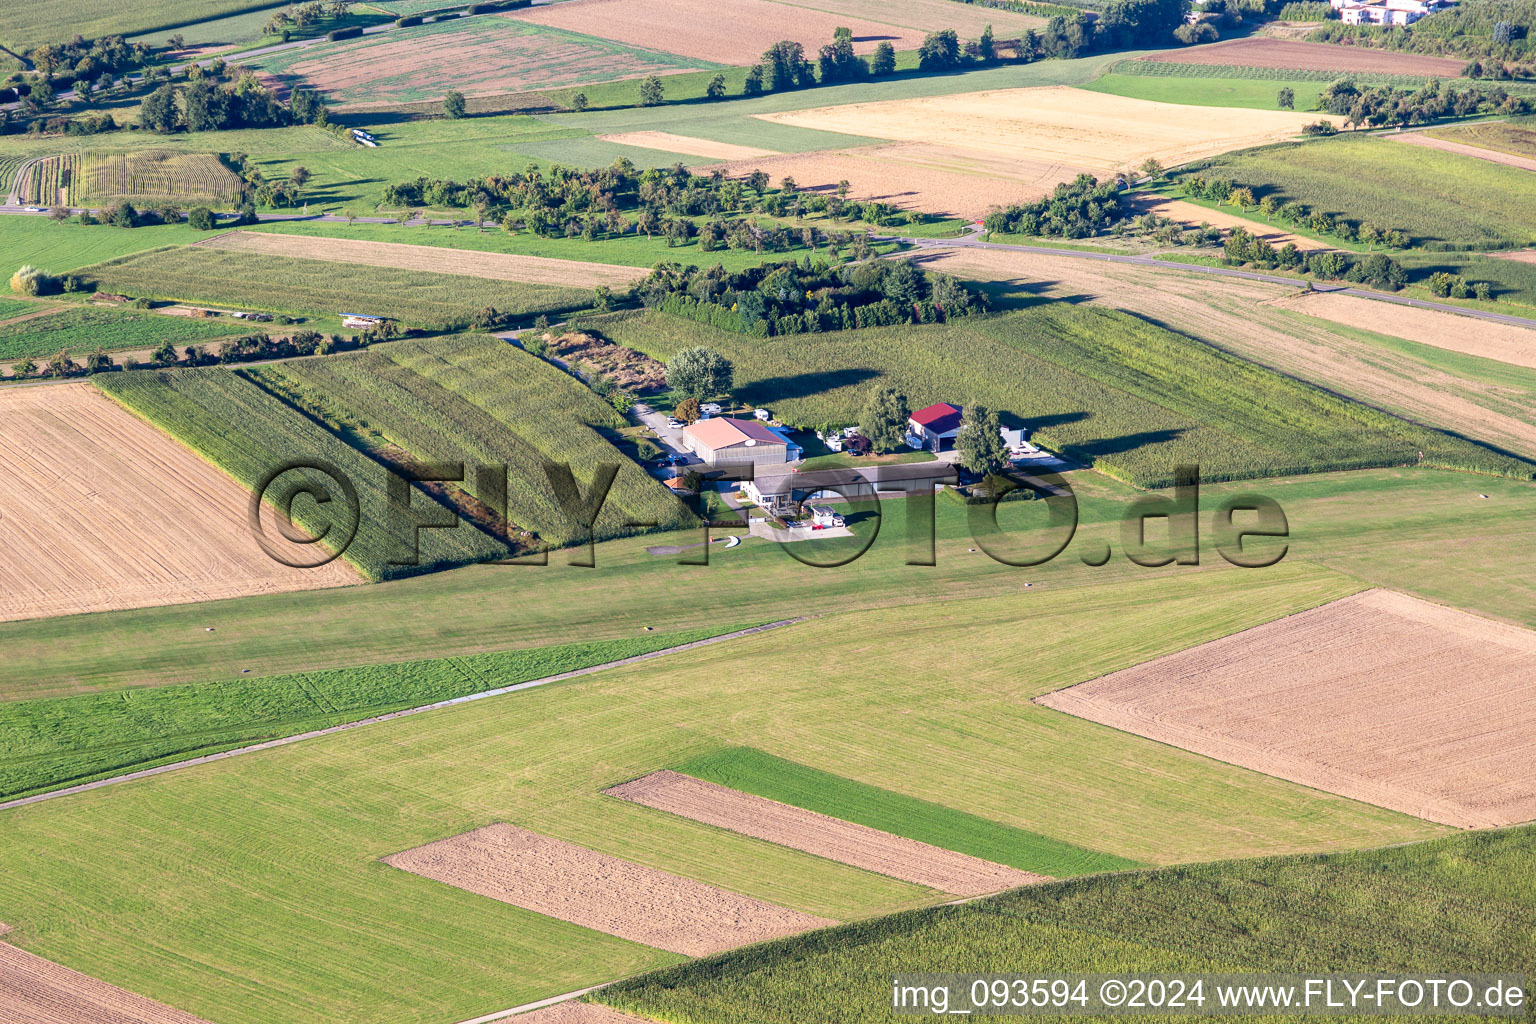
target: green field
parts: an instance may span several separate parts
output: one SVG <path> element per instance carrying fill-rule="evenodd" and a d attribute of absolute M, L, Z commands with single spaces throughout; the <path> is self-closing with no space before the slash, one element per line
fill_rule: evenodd
<path fill-rule="evenodd" d="M 5 297 L 0 297 L 0 321 L 50 308 L 50 304 L 46 302 L 41 303 Z"/>
<path fill-rule="evenodd" d="M 494 16 L 448 20 L 393 30 L 370 37 L 327 42 L 252 58 L 248 64 L 284 80 L 301 81 L 307 68 L 323 68 L 326 74 L 339 74 L 348 85 L 327 89 L 324 74 L 311 79 L 332 104 L 395 104 L 440 99 L 449 88 L 471 93 L 512 93 L 589 84 L 687 69 L 710 68 L 711 64 L 658 51 L 627 46 L 592 36 Z M 399 56 L 402 45 L 419 50 L 421 59 L 402 62 Z"/>
<path fill-rule="evenodd" d="M 963 906 L 925 910 L 778 942 L 673 968 L 605 989 L 595 1000 L 659 1019 L 711 1024 L 747 1019 L 764 1024 L 798 1024 L 808 1018 L 852 1022 L 901 1021 L 891 1010 L 890 977 L 909 972 L 1100 973 L 1344 972 L 1440 975 L 1449 963 L 1466 972 L 1527 973 L 1536 956 L 1536 829 L 1458 835 L 1402 848 L 1206 865 L 1024 888 Z"/>
<path fill-rule="evenodd" d="M 1086 90 L 1151 101 L 1217 107 L 1235 107 L 1277 110 L 1277 93 L 1281 87 L 1290 87 L 1295 95 L 1295 109 L 1303 111 L 1314 108 L 1322 91 L 1336 76 L 1328 76 L 1319 81 L 1297 80 L 1282 81 L 1216 76 L 1173 76 L 1121 73 L 1106 74 L 1080 87 Z M 1147 63 L 1146 67 L 1165 67 L 1169 65 Z"/>
<path fill-rule="evenodd" d="M 0 852 L 0 911 L 15 928 L 7 941 L 210 1019 L 227 1022 L 463 1019 L 677 959 L 385 867 L 379 857 L 500 820 L 743 893 L 844 921 L 944 900 L 939 893 L 602 796 L 602 787 L 726 746 L 750 745 L 782 759 L 1080 846 L 1150 863 L 1400 842 L 1443 833 L 1439 827 L 1227 766 L 1034 706 L 1028 697 L 1353 592 L 1360 583 L 1309 564 L 1137 575 L 1074 586 L 840 614 L 584 679 L 392 722 L 4 813 L 7 840 Z M 815 672 L 743 673 L 743 666 L 791 663 L 814 650 Z M 956 674 L 951 641 L 963 629 L 969 667 Z M 674 564 L 667 580 L 689 592 Z M 758 583 L 725 567 L 739 587 Z M 870 639 L 902 635 L 899 646 Z"/>
<path fill-rule="evenodd" d="M 559 505 L 544 465 L 568 462 L 585 495 L 601 465 L 613 465 L 619 470 L 593 530 L 599 539 L 636 531 L 628 522 L 650 522 L 667 529 L 688 525 L 694 518 L 671 493 L 611 443 L 629 422 L 609 405 L 564 372 L 495 338 L 470 334 L 459 338 L 396 342 L 359 353 L 287 362 L 251 371 L 256 378 L 367 450 L 396 446 L 422 462 L 508 466 L 506 514 L 518 527 L 533 531 L 544 543 L 563 547 L 588 535 Z M 466 468 L 465 490 L 489 502 Z"/>
<path fill-rule="evenodd" d="M 478 311 L 490 305 L 502 313 L 518 315 L 586 308 L 592 302 L 591 290 L 484 279 L 464 276 L 196 247 L 178 247 L 127 255 L 80 271 L 101 290 L 133 296 L 270 310 L 276 312 L 330 316 L 350 312 L 388 317 L 417 328 L 444 329 L 467 326 Z"/>
<path fill-rule="evenodd" d="M 167 340 L 179 350 L 187 346 L 252 332 L 252 326 L 226 321 L 221 322 L 94 307 L 64 309 L 56 313 L 0 327 L 0 359 L 46 356 L 65 349 L 77 357 L 101 347 L 108 351 L 153 350 Z"/>
<path fill-rule="evenodd" d="M 111 776 L 276 737 L 295 734 L 653 652 L 732 630 L 724 629 L 648 634 L 637 638 L 266 677 L 248 677 L 204 683 L 42 700 L 0 703 L 0 799 Z"/>
<path fill-rule="evenodd" d="M 952 323 L 777 338 L 770 344 L 664 314 L 619 315 L 599 324 L 614 340 L 664 360 L 679 348 L 700 343 L 715 348 L 736 364 L 736 399 L 772 410 L 780 419 L 806 427 L 829 422 L 855 422 L 869 389 L 887 384 L 903 391 L 913 409 L 941 400 L 966 405 L 979 402 L 1029 427 L 1039 443 L 1139 486 L 1166 486 L 1177 464 L 1198 464 L 1206 480 L 1270 476 L 1416 462 L 1420 451 L 1428 464 L 1530 478 L 1533 466 L 1343 399 L 1129 315 L 1097 307 L 1050 303 L 1007 314 Z"/>
<path fill-rule="evenodd" d="M 7 278 L 18 267 L 28 264 L 41 267 L 53 274 L 62 274 L 92 264 L 152 248 L 193 243 L 207 237 L 206 233 L 197 231 L 185 224 L 147 226 L 125 230 L 103 225 L 83 226 L 74 222 L 57 223 L 40 216 L 6 216 L 0 240 L 0 269 Z"/>
<path fill-rule="evenodd" d="M 103 391 L 195 451 L 252 490 L 270 475 L 295 460 L 325 460 L 346 475 L 358 492 L 359 504 L 356 537 L 343 556 L 369 579 L 379 579 L 505 556 L 506 546 L 474 528 L 423 530 L 419 539 L 419 565 L 398 564 L 411 557 L 414 524 L 389 509 L 384 468 L 317 425 L 236 370 L 219 368 L 148 370 L 99 375 L 92 379 Z M 333 521 L 325 509 L 305 499 L 292 502 L 295 521 L 316 537 L 331 524 L 339 537 L 352 519 L 338 515 Z M 337 485 L 308 470 L 285 473 L 273 497 L 297 488 L 301 479 L 318 493 L 333 494 Z M 417 498 L 417 508 L 429 499 Z"/>
<path fill-rule="evenodd" d="M 733 747 L 707 754 L 673 766 L 675 771 L 744 792 L 1035 873 L 1060 877 L 1129 869 L 1139 866 L 1136 862 L 1093 851 L 961 812 L 937 803 L 916 799 L 779 758 L 749 747 Z"/>
<path fill-rule="evenodd" d="M 1256 196 L 1271 194 L 1306 204 L 1309 208 L 1408 232 L 1416 243 L 1467 249 L 1479 247 L 1512 248 L 1536 242 L 1536 176 L 1529 171 L 1458 154 L 1405 145 L 1388 137 L 1347 134 L 1332 138 L 1250 150 L 1195 165 L 1190 169 L 1208 179 L 1222 177 L 1252 187 Z"/>
<path fill-rule="evenodd" d="M 103 5 L 92 0 L 54 0 L 46 4 L 7 4 L 0 12 L 0 43 L 12 49 L 26 48 L 45 43 L 66 41 L 80 34 L 92 40 L 103 35 L 140 33 L 258 8 L 280 6 L 268 0 L 137 0 L 132 5 L 119 6 Z"/>

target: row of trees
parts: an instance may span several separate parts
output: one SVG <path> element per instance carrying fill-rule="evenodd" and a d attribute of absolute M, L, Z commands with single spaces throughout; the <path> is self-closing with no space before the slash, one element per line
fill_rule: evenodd
<path fill-rule="evenodd" d="M 312 89 L 296 89 L 286 105 L 253 73 L 244 72 L 234 84 L 216 84 L 205 77 L 180 88 L 167 82 L 150 93 L 141 104 L 139 119 L 142 128 L 161 133 L 183 130 L 191 132 L 222 129 L 275 127 L 297 124 L 327 125 L 329 118 L 325 104 Z"/>
<path fill-rule="evenodd" d="M 987 308 L 985 297 L 948 275 L 923 270 L 906 261 L 872 261 L 836 267 L 807 255 L 802 262 L 771 263 L 731 273 L 719 265 L 704 269 L 672 263 L 658 264 L 634 292 L 642 304 L 737 332 L 761 337 L 946 320 L 982 312 Z"/>
<path fill-rule="evenodd" d="M 1342 280 L 1394 291 L 1399 290 L 1409 282 L 1407 272 L 1397 261 L 1380 252 L 1364 256 L 1329 251 L 1305 254 L 1293 242 L 1277 248 L 1266 240 L 1256 236 L 1241 227 L 1235 227 L 1229 233 L 1223 247 L 1223 262 L 1235 265 L 1251 265 L 1266 269 L 1284 269 L 1307 274 L 1322 280 Z"/>
<path fill-rule="evenodd" d="M 1226 179 L 1204 179 L 1196 174 L 1180 179 L 1180 188 L 1189 196 L 1232 205 L 1244 212 L 1251 208 L 1256 209 L 1268 222 L 1276 219 L 1310 230 L 1315 233 L 1332 235 L 1346 241 L 1358 241 L 1368 246 L 1382 244 L 1390 248 L 1407 248 L 1411 243 L 1411 237 L 1401 229 L 1379 227 L 1369 222 L 1359 222 L 1309 206 L 1302 202 L 1286 200 L 1270 186 L 1250 186 L 1238 184 Z M 1263 196 L 1256 199 L 1256 189 Z"/>
<path fill-rule="evenodd" d="M 1486 113 L 1517 115 L 1529 112 L 1532 106 L 1527 99 L 1508 93 L 1502 86 L 1465 88 L 1443 87 L 1439 79 L 1430 79 L 1417 90 L 1400 89 L 1390 85 L 1362 88 L 1352 79 L 1341 79 L 1328 85 L 1319 97 L 1318 109 L 1345 118 L 1345 127 L 1381 127 L 1427 123 L 1450 117 L 1462 117 Z"/>
<path fill-rule="evenodd" d="M 152 352 L 148 361 L 125 358 L 119 368 L 102 346 L 77 361 L 68 349 L 63 349 L 40 365 L 32 358 L 23 358 L 12 365 L 12 379 L 20 379 L 38 376 L 60 378 L 123 370 L 228 364 L 311 355 L 324 355 L 359 347 L 368 343 L 366 338 L 327 335 L 307 330 L 276 338 L 263 333 L 222 340 L 216 353 L 203 345 L 188 345 L 179 352 L 172 342 L 166 340 Z"/>
<path fill-rule="evenodd" d="M 1101 182 L 1087 173 L 1078 175 L 1072 182 L 1058 184 L 1050 195 L 1034 202 L 994 209 L 985 219 L 984 224 L 989 232 L 1076 238 L 1092 237 L 1124 218 L 1120 181 L 1111 179 Z"/>

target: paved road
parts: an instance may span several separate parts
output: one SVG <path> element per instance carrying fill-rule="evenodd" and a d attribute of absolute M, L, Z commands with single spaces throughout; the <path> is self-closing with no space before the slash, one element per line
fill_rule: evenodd
<path fill-rule="evenodd" d="M 542 686 L 619 667 L 625 666 L 806 621 L 806 617 L 793 617 L 644 654 L 394 712 L 300 734 L 271 740 L 235 749 L 197 757 L 187 760 L 0 803 L 0 811 L 157 775 L 185 768 L 300 742 L 318 737 L 365 727 L 383 722 Z"/>

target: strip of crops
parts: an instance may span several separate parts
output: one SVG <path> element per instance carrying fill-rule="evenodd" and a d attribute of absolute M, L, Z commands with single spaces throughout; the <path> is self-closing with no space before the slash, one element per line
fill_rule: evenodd
<path fill-rule="evenodd" d="M 12 181 L 17 170 L 23 162 L 23 158 L 6 156 L 0 156 L 0 194 L 9 195 Z"/>
<path fill-rule="evenodd" d="M 140 689 L 126 702 L 120 692 L 82 695 L 46 700 L 0 702 L 0 797 L 8 798 L 121 773 L 280 736 L 285 736 L 631 657 L 704 639 L 737 628 L 725 626 L 674 633 L 652 633 L 639 637 L 398 663 Z"/>
<path fill-rule="evenodd" d="M 507 517 L 557 547 L 584 539 L 584 532 L 560 507 L 544 466 L 547 462 L 568 463 L 585 490 L 599 464 L 617 465 L 621 468 L 598 522 L 599 538 L 627 533 L 626 521 L 647 519 L 668 526 L 683 526 L 687 520 L 680 502 L 592 428 L 624 426 L 612 409 L 576 381 L 533 356 L 482 335 L 463 338 L 389 344 L 361 353 L 281 364 L 256 371 L 260 379 L 342 429 L 373 432 L 422 461 L 508 466 Z M 474 390 L 481 404 L 433 379 L 432 374 Z M 486 502 L 492 497 L 478 490 L 472 471 L 467 468 L 463 489 Z"/>
<path fill-rule="evenodd" d="M 354 540 L 342 556 L 368 578 L 378 580 L 504 556 L 505 552 L 491 537 L 473 528 L 421 531 L 419 566 L 391 564 L 409 556 L 415 542 L 415 521 L 390 511 L 384 469 L 242 375 L 222 368 L 114 373 L 93 377 L 97 387 L 218 466 L 247 488 L 255 488 L 273 472 L 296 461 L 320 460 L 335 466 L 356 487 L 361 515 Z M 344 532 L 344 515 L 326 516 L 340 507 L 339 500 L 322 507 L 300 496 L 291 505 L 296 522 L 313 536 L 335 521 L 333 537 Z M 293 494 L 305 482 L 319 493 L 337 494 L 337 484 L 314 471 L 294 470 L 282 476 L 277 494 Z"/>
<path fill-rule="evenodd" d="M 1533 466 L 1487 451 L 1467 441 L 1408 423 L 1250 363 L 1123 313 L 1092 307 L 1055 304 L 1006 315 L 943 325 L 912 326 L 787 337 L 768 345 L 659 313 L 618 319 L 602 325 L 612 339 L 662 359 L 685 345 L 708 344 L 736 363 L 736 398 L 771 408 L 781 419 L 807 426 L 856 421 L 868 391 L 877 384 L 900 388 L 913 408 L 937 401 L 984 404 L 1031 428 L 1037 441 L 1141 487 L 1166 486 L 1178 464 L 1198 464 L 1207 479 L 1238 479 L 1419 462 L 1475 471 L 1528 478 Z"/>
<path fill-rule="evenodd" d="M 297 314 L 363 313 L 397 319 L 411 326 L 446 330 L 465 325 L 486 306 L 515 315 L 583 308 L 591 302 L 590 290 L 514 282 L 189 246 L 133 253 L 80 271 L 81 275 L 97 282 L 100 290 L 136 296 L 236 306 Z"/>
<path fill-rule="evenodd" d="M 83 195 L 96 200 L 129 200 L 136 203 L 162 202 L 189 203 L 236 203 L 243 197 L 244 182 L 212 154 L 178 153 L 162 150 L 89 154 L 83 160 Z"/>
<path fill-rule="evenodd" d="M 1346 69 L 1330 70 L 1317 70 L 1252 66 L 1165 62 L 1138 59 L 1119 62 L 1111 68 L 1113 73 L 1152 77 L 1171 77 L 1249 79 L 1281 81 L 1309 81 L 1332 82 L 1346 77 L 1362 83 L 1422 86 L 1427 78 L 1438 77 L 1424 74 L 1413 75 L 1372 72 L 1353 72 Z M 1453 79 L 1457 76 L 1438 76 Z"/>
<path fill-rule="evenodd" d="M 615 449 L 600 430 L 616 431 L 628 423 L 608 404 L 560 370 L 542 360 L 486 336 L 467 335 L 453 338 L 391 344 L 383 349 L 392 361 L 441 387 L 499 421 L 509 431 L 514 445 L 535 452 L 537 459 L 569 464 L 584 491 L 601 465 L 620 467 L 595 528 L 600 537 L 636 532 L 635 523 L 652 523 L 661 528 L 681 528 L 697 521 L 671 492 Z M 526 470 L 512 499 L 546 503 L 554 499 L 542 466 Z"/>
<path fill-rule="evenodd" d="M 179 348 L 237 334 L 249 333 L 248 327 L 188 318 L 84 307 L 68 309 L 49 315 L 0 326 L 0 358 L 37 357 L 67 350 L 77 357 L 101 347 L 109 351 L 141 349 L 152 350 L 167 340 Z M 21 312 L 34 311 L 42 307 L 28 303 Z"/>
<path fill-rule="evenodd" d="M 61 154 L 43 158 L 27 171 L 22 185 L 20 198 L 24 202 L 41 205 L 67 205 L 73 202 L 73 187 L 78 166 L 78 156 L 74 154 Z"/>

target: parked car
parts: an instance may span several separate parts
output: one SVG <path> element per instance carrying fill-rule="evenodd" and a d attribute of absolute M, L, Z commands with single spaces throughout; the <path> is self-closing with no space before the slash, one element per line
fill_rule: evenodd
<path fill-rule="evenodd" d="M 681 421 L 674 417 L 668 419 L 667 424 L 668 428 L 673 429 L 681 429 L 684 425 Z"/>

